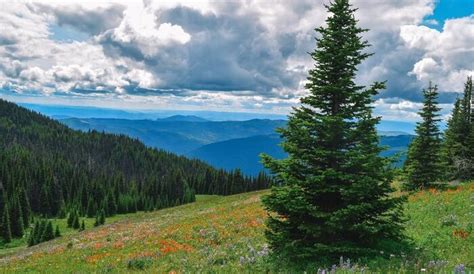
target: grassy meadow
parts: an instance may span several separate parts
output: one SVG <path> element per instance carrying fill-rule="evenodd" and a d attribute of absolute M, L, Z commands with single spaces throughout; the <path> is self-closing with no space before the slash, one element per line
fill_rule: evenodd
<path fill-rule="evenodd" d="M 96 228 L 92 227 L 93 219 L 87 220 L 85 232 L 78 232 L 66 228 L 66 219 L 57 220 L 53 222 L 60 225 L 63 236 L 57 239 L 28 248 L 24 244 L 25 240 L 12 243 L 15 247 L 0 250 L 0 271 L 7 273 L 32 272 L 55 273 L 117 272 L 143 271 L 155 273 L 211 272 L 285 272 L 285 268 L 270 261 L 264 235 L 266 214 L 259 199 L 268 191 L 255 192 L 225 197 L 215 196 L 199 196 L 195 203 L 148 213 L 141 213 L 122 215 L 107 219 L 106 225 Z M 474 183 L 469 183 L 443 192 L 431 190 L 416 193 L 410 196 L 406 205 L 406 214 L 408 218 L 406 234 L 412 239 L 414 247 L 413 254 L 381 254 L 378 258 L 362 263 L 343 261 L 333 268 L 338 272 L 356 271 L 394 273 L 452 272 L 456 270 L 474 271 Z M 317 274 L 318 268 L 308 270 Z"/>

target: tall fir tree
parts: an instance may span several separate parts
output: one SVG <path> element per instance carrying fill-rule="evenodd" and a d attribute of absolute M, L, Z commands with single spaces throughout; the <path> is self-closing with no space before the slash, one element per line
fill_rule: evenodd
<path fill-rule="evenodd" d="M 267 155 L 262 155 L 262 161 L 274 174 L 276 183 L 270 194 L 262 199 L 269 213 L 267 237 L 275 254 L 288 258 L 301 259 L 307 262 L 324 259 L 333 261 L 342 256 L 349 256 L 353 258 L 375 252 L 383 241 L 400 241 L 403 237 L 401 207 L 404 198 L 388 196 L 393 190 L 391 184 L 393 173 L 390 167 L 390 160 L 378 155 L 381 151 L 375 126 L 381 118 L 372 116 L 372 97 L 385 87 L 385 83 L 377 82 L 368 88 L 355 84 L 357 66 L 371 54 L 363 52 L 370 45 L 360 37 L 367 30 L 358 28 L 353 9 L 348 0 L 335 0 L 327 8 L 331 15 L 326 20 L 328 26 L 315 29 L 322 35 L 317 40 L 317 48 L 310 54 L 316 64 L 309 74 L 307 88 L 311 94 L 301 99 L 302 105 L 291 114 L 286 128 L 278 130 L 284 139 L 282 147 L 288 154 L 288 158 L 281 160 L 274 159 Z"/>
<path fill-rule="evenodd" d="M 463 140 L 461 125 L 462 127 L 462 118 L 461 114 L 462 100 L 457 98 L 451 116 L 448 121 L 447 125 L 447 129 L 445 130 L 442 151 L 442 156 L 444 168 L 444 178 L 449 180 L 457 178 L 462 176 L 461 171 L 457 167 L 458 158 L 462 153 L 463 148 L 462 145 L 462 138 Z"/>
<path fill-rule="evenodd" d="M 472 77 L 468 77 L 465 86 L 463 96 L 462 98 L 456 101 L 451 117 L 448 122 L 448 127 L 446 131 L 443 146 L 443 156 L 444 164 L 446 167 L 446 175 L 447 179 L 458 179 L 465 180 L 474 178 L 474 126 L 473 95 L 472 96 L 473 88 Z"/>
<path fill-rule="evenodd" d="M 53 227 L 51 221 L 45 220 L 45 224 L 44 229 L 41 236 L 40 241 L 41 242 L 50 241 L 48 240 L 54 239 L 54 232 Z"/>
<path fill-rule="evenodd" d="M 10 223 L 9 209 L 8 204 L 4 204 L 3 207 L 3 212 L 0 219 L 0 236 L 5 244 L 11 242 L 12 237 Z"/>
<path fill-rule="evenodd" d="M 56 225 L 56 227 L 54 235 L 55 239 L 57 237 L 61 237 L 61 235 L 60 230 L 58 225 Z"/>
<path fill-rule="evenodd" d="M 416 190 L 440 186 L 442 185 L 438 182 L 442 176 L 443 166 L 441 160 L 441 135 L 438 124 L 440 120 L 439 115 L 440 108 L 438 107 L 437 98 L 438 97 L 437 86 L 433 86 L 430 81 L 428 89 L 423 89 L 424 100 L 423 107 L 419 113 L 422 121 L 418 122 L 415 130 L 416 136 L 410 145 L 408 151 L 407 159 L 404 166 L 407 179 L 405 186 L 406 190 Z"/>
<path fill-rule="evenodd" d="M 10 205 L 10 224 L 12 237 L 16 238 L 20 238 L 22 237 L 24 233 L 24 229 L 22 212 L 19 199 L 17 194 L 14 194 L 11 200 Z"/>
<path fill-rule="evenodd" d="M 31 213 L 30 204 L 25 190 L 24 189 L 20 189 L 19 192 L 19 199 L 22 213 L 23 221 L 24 228 L 27 228 L 29 226 Z"/>

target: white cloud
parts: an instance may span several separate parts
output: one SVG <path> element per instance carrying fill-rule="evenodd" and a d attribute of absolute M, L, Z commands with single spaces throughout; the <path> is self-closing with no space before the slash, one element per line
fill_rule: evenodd
<path fill-rule="evenodd" d="M 287 111 L 307 92 L 304 88 L 308 69 L 314 65 L 307 53 L 315 47 L 314 28 L 322 24 L 327 15 L 324 6 L 329 0 L 310 0 L 288 1 L 282 0 L 200 1 L 194 0 L 172 1 L 85 1 L 72 4 L 60 1 L 7 2 L 0 0 L 0 85 L 21 92 L 35 91 L 50 94 L 57 92 L 79 96 L 98 96 L 115 100 L 153 101 L 178 105 L 206 105 L 212 108 L 256 108 L 266 111 Z M 473 17 L 447 20 L 442 32 L 420 25 L 434 10 L 434 0 L 352 0 L 353 4 L 359 8 L 356 15 L 362 27 L 372 29 L 363 36 L 374 45 L 369 51 L 377 53 L 360 67 L 359 82 L 366 84 L 376 80 L 388 80 L 388 89 L 381 97 L 402 97 L 400 102 L 385 101 L 380 106 L 389 109 L 392 116 L 415 112 L 407 102 L 420 101 L 422 88 L 429 79 L 440 85 L 440 91 L 461 91 L 465 76 L 473 73 L 474 53 Z M 89 36 L 85 41 L 62 42 L 52 39 L 53 25 L 73 27 Z"/>
<path fill-rule="evenodd" d="M 424 26 L 407 25 L 401 27 L 400 36 L 408 47 L 417 49 L 423 52 L 422 58 L 414 64 L 411 73 L 415 75 L 418 80 L 425 82 L 432 80 L 439 85 L 441 91 L 454 91 L 461 92 L 467 76 L 474 75 L 474 16 L 461 18 L 446 20 L 443 30 L 440 32 Z"/>

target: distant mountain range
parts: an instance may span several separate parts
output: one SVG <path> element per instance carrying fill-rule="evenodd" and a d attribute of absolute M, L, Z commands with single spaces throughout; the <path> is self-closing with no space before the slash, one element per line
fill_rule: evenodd
<path fill-rule="evenodd" d="M 244 138 L 233 139 L 226 141 L 218 142 L 203 146 L 187 154 L 190 157 L 200 159 L 216 167 L 227 169 L 232 169 L 232 167 L 239 168 L 247 174 L 256 174 L 265 168 L 263 166 L 260 162 L 259 154 L 265 153 L 279 159 L 284 158 L 286 154 L 279 145 L 281 141 L 280 135 L 273 134 L 269 135 L 261 135 Z"/>
<path fill-rule="evenodd" d="M 286 155 L 279 146 L 281 139 L 275 132 L 276 128 L 286 126 L 286 120 L 255 119 L 246 121 L 210 121 L 194 115 L 176 115 L 154 120 L 138 120 L 95 118 L 73 118 L 59 119 L 62 123 L 72 128 L 84 131 L 94 130 L 126 135 L 140 140 L 149 146 L 166 150 L 193 158 L 201 159 L 218 168 L 232 169 L 239 168 L 246 174 L 254 175 L 263 169 L 259 156 L 260 153 L 266 153 L 277 158 L 282 158 Z M 393 131 L 379 131 L 382 146 L 389 146 L 388 150 L 383 152 L 384 157 L 405 152 L 412 136 L 404 132 Z M 402 156 L 399 165 L 404 161 L 404 156 Z"/>
<path fill-rule="evenodd" d="M 112 118 L 136 120 L 142 120 L 146 119 L 150 120 L 161 119 L 172 116 L 194 116 L 211 121 L 242 121 L 254 119 L 279 119 L 281 120 L 286 119 L 286 115 L 276 114 L 240 112 L 229 112 L 194 110 L 129 110 L 83 106 L 46 105 L 42 104 L 18 103 L 24 107 L 39 112 L 45 115 L 56 119 L 73 118 Z"/>
<path fill-rule="evenodd" d="M 207 121 L 199 117 L 185 116 L 173 116 L 168 118 L 153 120 L 138 120 L 116 119 L 90 118 L 75 118 L 59 119 L 62 123 L 72 128 L 84 131 L 93 130 L 102 131 L 119 134 L 124 134 L 138 139 L 145 143 L 146 145 L 185 155 L 198 148 L 208 144 L 240 138 L 244 138 L 259 135 L 267 135 L 275 133 L 275 129 L 286 124 L 284 120 L 255 119 L 246 121 Z"/>
<path fill-rule="evenodd" d="M 275 128 L 286 126 L 286 116 L 282 115 L 235 112 L 164 110 L 136 110 L 107 109 L 95 107 L 69 106 L 29 104 L 20 104 L 25 107 L 51 117 L 72 128 L 84 131 L 94 130 L 126 135 L 138 139 L 148 146 L 165 150 L 189 157 L 201 159 L 216 167 L 228 169 L 239 168 L 245 173 L 253 175 L 263 169 L 258 155 L 263 152 L 278 158 L 286 157 L 279 145 L 280 141 L 279 135 L 275 134 Z M 405 159 L 404 153 L 413 137 L 415 123 L 407 121 L 388 121 L 382 120 L 377 127 L 381 140 L 381 145 L 389 148 L 381 154 L 385 156 L 401 153 L 401 157 L 397 165 L 401 165 Z M 444 128 L 445 124 L 440 125 Z"/>

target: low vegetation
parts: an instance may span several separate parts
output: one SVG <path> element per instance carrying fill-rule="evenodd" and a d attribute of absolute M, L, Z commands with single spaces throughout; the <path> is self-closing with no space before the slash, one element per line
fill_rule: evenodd
<path fill-rule="evenodd" d="M 257 272 L 267 271 L 276 272 L 298 266 L 282 266 L 271 260 L 270 252 L 264 236 L 266 213 L 259 199 L 269 191 L 255 192 L 225 197 L 217 196 L 198 196 L 195 203 L 148 213 L 137 213 L 112 217 L 105 226 L 93 227 L 94 218 L 86 218 L 86 230 L 82 232 L 68 228 L 66 219 L 53 220 L 53 226 L 59 225 L 63 235 L 57 239 L 28 248 L 23 245 L 2 254 L 4 250 L 0 251 L 0 267 L 6 272 L 42 271 L 47 273 L 119 271 L 183 272 L 209 271 L 228 272 L 248 271 Z M 413 253 L 381 254 L 365 262 L 352 261 L 348 258 L 344 258 L 334 266 L 313 266 L 309 271 L 317 272 L 318 268 L 330 270 L 333 268 L 343 272 L 349 269 L 389 272 L 405 271 L 411 273 L 427 271 L 436 272 L 472 271 L 474 267 L 474 237 L 473 232 L 474 182 L 443 191 L 429 190 L 410 195 L 405 207 L 405 212 L 408 219 L 405 233 L 413 242 Z"/>

